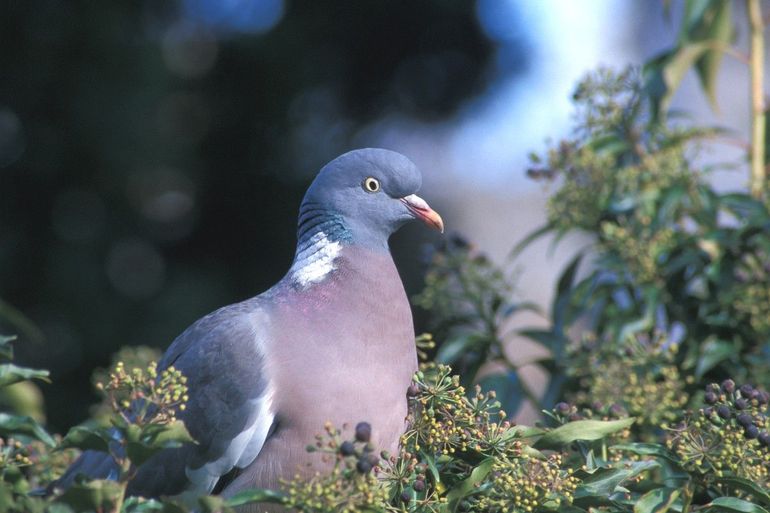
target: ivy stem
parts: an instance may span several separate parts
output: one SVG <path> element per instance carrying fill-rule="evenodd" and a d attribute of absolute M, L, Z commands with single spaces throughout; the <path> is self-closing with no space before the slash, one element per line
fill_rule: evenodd
<path fill-rule="evenodd" d="M 763 36 L 764 26 L 760 4 L 760 0 L 747 0 L 747 7 L 750 29 L 750 57 L 752 129 L 750 190 L 753 197 L 764 200 L 766 183 L 765 151 L 765 116 L 763 83 L 764 49 L 764 43 Z"/>

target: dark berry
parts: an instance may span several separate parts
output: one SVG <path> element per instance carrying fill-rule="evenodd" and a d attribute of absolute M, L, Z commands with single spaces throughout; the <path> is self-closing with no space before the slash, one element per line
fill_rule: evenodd
<path fill-rule="evenodd" d="M 376 454 L 372 453 L 369 453 L 367 457 L 367 461 L 373 466 L 379 465 L 380 459 Z"/>
<path fill-rule="evenodd" d="M 591 407 L 593 410 L 598 412 L 604 408 L 603 404 L 599 401 L 594 401 L 591 406 Z"/>
<path fill-rule="evenodd" d="M 361 422 L 356 425 L 355 430 L 355 437 L 357 441 L 364 442 L 369 442 L 371 437 L 371 425 L 366 422 Z"/>
<path fill-rule="evenodd" d="M 735 389 L 735 382 L 731 379 L 727 379 L 722 382 L 721 387 L 722 391 L 726 393 L 732 393 Z"/>
<path fill-rule="evenodd" d="M 703 410 L 703 412 L 704 416 L 708 418 L 712 416 L 714 411 L 715 410 L 711 407 L 708 407 Z"/>
<path fill-rule="evenodd" d="M 751 398 L 752 394 L 754 390 L 753 386 L 749 384 L 743 384 L 739 389 L 742 397 L 745 398 Z"/>
<path fill-rule="evenodd" d="M 400 498 L 403 503 L 409 503 L 411 499 L 411 495 L 409 492 L 405 491 L 401 493 Z"/>
<path fill-rule="evenodd" d="M 571 408 L 569 404 L 565 402 L 560 402 L 555 405 L 555 410 L 558 414 L 562 415 L 566 415 L 570 412 Z"/>
<path fill-rule="evenodd" d="M 759 434 L 759 430 L 756 425 L 750 425 L 745 428 L 745 436 L 749 439 L 753 439 L 757 438 Z"/>
<path fill-rule="evenodd" d="M 706 403 L 712 405 L 716 403 L 718 398 L 717 394 L 712 391 L 709 391 L 705 393 L 704 399 Z"/>
<path fill-rule="evenodd" d="M 732 414 L 730 410 L 730 408 L 725 405 L 721 405 L 716 409 L 717 413 L 721 418 L 726 420 L 731 418 Z"/>
<path fill-rule="evenodd" d="M 735 401 L 735 405 L 736 409 L 743 410 L 747 409 L 749 406 L 749 404 L 747 400 L 743 398 L 740 398 Z"/>
<path fill-rule="evenodd" d="M 618 418 L 622 416 L 624 414 L 624 410 L 622 406 L 619 404 L 615 403 L 609 407 L 609 414 L 613 416 Z"/>
<path fill-rule="evenodd" d="M 349 441 L 345 441 L 340 445 L 339 450 L 340 454 L 344 456 L 350 456 L 355 454 L 355 448 L 353 443 Z"/>
<path fill-rule="evenodd" d="M 418 396 L 420 392 L 420 387 L 416 384 L 413 383 L 408 387 L 407 392 L 407 397 L 413 398 L 414 397 Z"/>
<path fill-rule="evenodd" d="M 362 458 L 357 461 L 356 465 L 356 469 L 359 473 L 364 474 L 369 473 L 372 469 L 373 466 L 366 458 Z"/>
<path fill-rule="evenodd" d="M 759 434 L 758 438 L 760 443 L 766 447 L 770 447 L 770 433 L 764 430 Z"/>
<path fill-rule="evenodd" d="M 760 393 L 757 399 L 759 404 L 763 405 L 767 404 L 770 399 L 770 395 L 768 395 L 768 393 L 764 391 L 760 391 Z"/>
<path fill-rule="evenodd" d="M 425 490 L 425 482 L 421 480 L 415 480 L 412 487 L 415 491 L 420 492 Z"/>
<path fill-rule="evenodd" d="M 752 416 L 748 413 L 744 412 L 745 413 L 741 413 L 737 416 L 737 420 L 739 424 L 745 427 L 748 427 L 749 425 L 753 425 L 753 420 Z"/>

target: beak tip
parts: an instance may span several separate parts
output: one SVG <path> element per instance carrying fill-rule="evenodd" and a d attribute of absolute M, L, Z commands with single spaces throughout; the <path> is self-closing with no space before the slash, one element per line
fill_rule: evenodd
<path fill-rule="evenodd" d="M 434 210 L 421 198 L 415 195 L 411 195 L 400 199 L 415 217 L 421 220 L 430 227 L 437 229 L 440 233 L 444 234 L 444 225 L 443 220 L 439 214 Z"/>

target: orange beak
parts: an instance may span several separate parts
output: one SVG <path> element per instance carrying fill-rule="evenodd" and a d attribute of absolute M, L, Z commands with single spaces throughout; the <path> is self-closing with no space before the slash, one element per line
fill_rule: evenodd
<path fill-rule="evenodd" d="M 438 230 L 443 234 L 444 228 L 443 220 L 440 215 L 436 212 L 421 198 L 414 194 L 410 195 L 400 199 L 414 216 L 422 221 L 429 226 Z"/>

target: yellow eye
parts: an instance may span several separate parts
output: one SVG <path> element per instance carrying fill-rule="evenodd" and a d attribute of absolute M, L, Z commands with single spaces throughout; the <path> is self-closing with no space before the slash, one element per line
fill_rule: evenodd
<path fill-rule="evenodd" d="M 372 177 L 368 177 L 364 180 L 363 185 L 364 189 L 368 192 L 374 193 L 380 191 L 380 184 L 378 180 Z"/>

